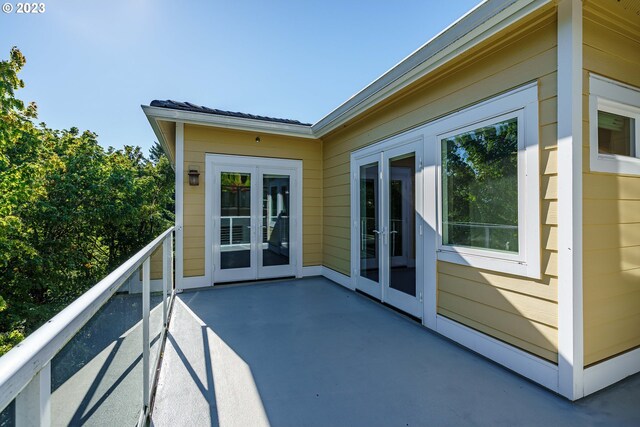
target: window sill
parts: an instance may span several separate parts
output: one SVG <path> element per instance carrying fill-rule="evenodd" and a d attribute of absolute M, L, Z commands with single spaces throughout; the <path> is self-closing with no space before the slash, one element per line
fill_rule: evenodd
<path fill-rule="evenodd" d="M 599 172 L 617 174 L 640 176 L 640 158 L 596 153 L 591 153 L 590 162 L 590 172 Z"/>
<path fill-rule="evenodd" d="M 521 261 L 511 259 L 499 258 L 501 254 L 497 252 L 486 251 L 486 255 L 472 254 L 466 253 L 450 248 L 442 248 L 437 251 L 437 260 L 446 262 L 503 273 L 535 279 L 541 279 L 540 269 L 540 265 L 535 265 Z"/>

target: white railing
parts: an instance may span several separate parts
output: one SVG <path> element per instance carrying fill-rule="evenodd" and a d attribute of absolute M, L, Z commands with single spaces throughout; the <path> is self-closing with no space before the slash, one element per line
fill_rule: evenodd
<path fill-rule="evenodd" d="M 474 231 L 481 233 L 484 241 L 484 247 L 489 248 L 491 247 L 492 238 L 492 231 L 500 231 L 517 232 L 518 230 L 518 225 L 510 225 L 500 224 L 484 223 L 462 222 L 445 222 L 442 224 L 445 229 L 449 227 Z M 507 241 L 504 250 L 510 250 L 509 246 L 509 241 Z M 515 239 L 517 243 L 517 237 Z"/>
<path fill-rule="evenodd" d="M 149 356 L 150 276 L 151 256 L 161 245 L 163 246 L 162 303 L 163 324 L 161 342 L 164 338 L 168 321 L 169 307 L 173 293 L 168 293 L 173 287 L 173 227 L 171 227 L 131 258 L 77 299 L 6 354 L 0 358 L 0 411 L 4 410 L 15 398 L 15 417 L 16 425 L 50 426 L 51 422 L 51 361 L 63 348 L 133 274 L 142 266 L 142 356 L 143 367 L 142 398 L 143 406 L 140 410 L 139 424 L 144 423 L 149 410 L 152 384 L 150 376 L 156 374 L 160 351 L 151 372 Z"/>
<path fill-rule="evenodd" d="M 250 241 L 251 220 L 251 216 L 223 216 L 221 219 L 221 245 L 232 245 L 236 243 L 246 243 Z M 234 220 L 236 224 L 234 225 Z"/>

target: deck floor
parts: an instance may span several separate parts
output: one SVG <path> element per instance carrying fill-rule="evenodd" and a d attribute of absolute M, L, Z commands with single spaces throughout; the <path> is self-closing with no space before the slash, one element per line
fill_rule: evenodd
<path fill-rule="evenodd" d="M 636 375 L 614 386 L 574 403 L 568 401 L 445 339 L 384 306 L 322 278 L 296 280 L 223 287 L 181 294 L 176 298 L 152 415 L 152 424 L 158 426 L 263 426 L 334 426 L 515 425 L 577 426 L 598 425 L 640 425 L 640 376 Z"/>

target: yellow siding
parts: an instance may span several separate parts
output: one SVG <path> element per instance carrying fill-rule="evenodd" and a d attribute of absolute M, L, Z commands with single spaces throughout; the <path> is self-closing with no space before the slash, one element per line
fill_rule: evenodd
<path fill-rule="evenodd" d="M 210 153 L 282 158 L 303 160 L 303 264 L 307 266 L 320 265 L 322 261 L 322 215 L 322 143 L 318 140 L 260 134 L 261 142 L 255 143 L 256 133 L 250 132 L 225 130 L 186 124 L 184 146 L 185 153 L 184 167 L 184 277 L 204 276 L 205 256 L 204 226 L 205 222 L 205 154 Z M 188 182 L 188 171 L 190 166 L 196 166 L 200 172 L 200 186 L 190 186 Z"/>
<path fill-rule="evenodd" d="M 589 72 L 599 74 L 640 88 L 640 18 L 622 12 L 619 4 L 599 1 L 586 3 L 584 15 L 584 51 L 583 136 L 584 152 L 583 173 L 584 327 L 585 365 L 590 365 L 630 349 L 640 346 L 640 177 L 590 172 L 589 159 L 589 123 L 588 112 Z"/>
<path fill-rule="evenodd" d="M 552 361 L 557 361 L 557 226 L 556 59 L 556 11 L 550 6 L 523 21 L 468 53 L 385 102 L 363 117 L 358 118 L 324 138 L 324 233 L 323 264 L 348 276 L 350 271 L 349 176 L 351 152 L 522 84 L 536 79 L 539 83 L 540 113 L 541 235 L 543 277 L 539 280 L 526 279 L 442 262 L 438 263 L 438 312 L 462 323 Z"/>

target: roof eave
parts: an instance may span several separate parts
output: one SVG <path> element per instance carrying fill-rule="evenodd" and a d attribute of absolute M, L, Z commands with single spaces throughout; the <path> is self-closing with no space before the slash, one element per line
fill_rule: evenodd
<path fill-rule="evenodd" d="M 162 131 L 159 126 L 155 117 L 147 113 L 147 109 L 148 107 L 144 105 L 140 105 L 147 118 L 155 134 L 158 139 L 158 141 L 166 155 L 173 169 L 175 170 L 175 160 L 173 155 L 171 151 L 168 146 L 167 142 Z"/>
<path fill-rule="evenodd" d="M 273 122 L 254 119 L 242 118 L 179 110 L 161 107 L 155 107 L 143 105 L 142 108 L 150 122 L 152 118 L 155 120 L 162 120 L 212 126 L 228 129 L 249 131 L 304 138 L 315 139 L 311 126 L 283 123 Z"/>
<path fill-rule="evenodd" d="M 320 138 L 362 113 L 393 95 L 439 67 L 514 23 L 554 0 L 487 0 L 477 6 L 430 40 L 362 90 L 354 95 L 312 126 L 313 133 Z"/>

